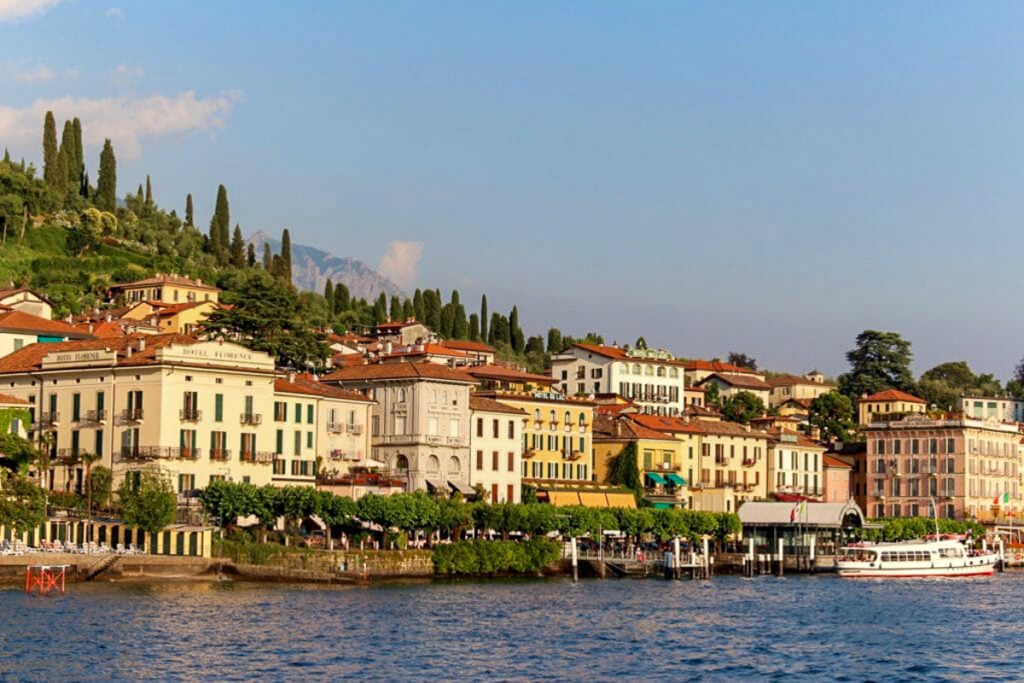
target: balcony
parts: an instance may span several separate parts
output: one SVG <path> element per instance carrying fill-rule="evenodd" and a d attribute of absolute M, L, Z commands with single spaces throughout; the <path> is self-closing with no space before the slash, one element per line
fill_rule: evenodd
<path fill-rule="evenodd" d="M 172 459 L 197 460 L 201 455 L 201 451 L 199 448 L 191 447 L 172 447 L 166 449 L 166 457 Z"/>
<path fill-rule="evenodd" d="M 66 465 L 73 465 L 81 462 L 82 449 L 78 448 L 61 448 L 56 451 L 56 456 L 60 463 Z"/>
<path fill-rule="evenodd" d="M 58 412 L 42 412 L 38 414 L 38 419 L 32 423 L 32 429 L 36 431 L 43 431 L 52 429 L 56 429 L 59 425 L 60 420 L 60 416 Z"/>
<path fill-rule="evenodd" d="M 327 429 L 328 433 L 339 434 L 344 432 L 345 426 L 343 423 L 333 422 L 327 422 Z"/>
<path fill-rule="evenodd" d="M 748 467 L 753 466 L 757 464 L 757 459 L 747 458 L 742 461 L 742 465 Z"/>
<path fill-rule="evenodd" d="M 230 460 L 231 456 L 231 451 L 228 449 L 223 449 L 218 448 L 210 450 L 210 460 L 214 461 L 218 461 L 222 462 Z"/>
<path fill-rule="evenodd" d="M 82 421 L 87 424 L 97 424 L 101 425 L 106 424 L 108 417 L 108 412 L 104 409 L 100 409 L 98 410 L 91 410 L 86 412 Z"/>
<path fill-rule="evenodd" d="M 727 457 L 723 455 L 715 455 L 715 465 L 727 465 L 728 461 Z"/>
<path fill-rule="evenodd" d="M 579 451 L 563 451 L 562 456 L 564 460 L 575 461 L 581 459 L 583 455 L 583 453 Z"/>
<path fill-rule="evenodd" d="M 129 408 L 131 409 L 126 409 L 121 412 L 121 419 L 127 423 L 139 423 L 143 421 L 144 413 L 143 409 L 139 408 Z"/>
<path fill-rule="evenodd" d="M 530 459 L 536 456 L 537 454 L 536 450 L 531 448 L 524 451 L 522 457 L 525 459 Z"/>
<path fill-rule="evenodd" d="M 446 438 L 446 444 L 450 446 L 454 446 L 459 447 L 467 445 L 465 437 L 457 436 L 450 436 Z"/>
<path fill-rule="evenodd" d="M 363 432 L 363 425 L 356 423 L 346 424 L 346 429 L 350 434 L 355 435 L 361 435 Z"/>
<path fill-rule="evenodd" d="M 201 420 L 201 416 L 202 414 L 200 410 L 193 408 L 186 408 L 179 411 L 180 421 L 185 422 L 197 422 Z"/>
<path fill-rule="evenodd" d="M 269 464 L 274 461 L 275 455 L 273 452 L 261 451 L 241 451 L 239 455 L 240 462 L 262 464 Z"/>
<path fill-rule="evenodd" d="M 253 413 L 241 413 L 240 418 L 240 422 L 242 425 L 257 426 L 261 425 L 262 421 L 262 415 Z"/>
<path fill-rule="evenodd" d="M 123 446 L 120 450 L 120 456 L 122 460 L 150 460 L 160 458 L 163 454 L 164 449 L 154 446 Z"/>

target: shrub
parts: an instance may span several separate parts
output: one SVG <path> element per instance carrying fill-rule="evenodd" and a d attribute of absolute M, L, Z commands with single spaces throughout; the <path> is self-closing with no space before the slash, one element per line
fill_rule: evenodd
<path fill-rule="evenodd" d="M 492 574 L 507 572 L 524 573 L 535 573 L 561 557 L 561 544 L 544 537 L 538 537 L 523 542 L 474 540 L 434 546 L 432 557 L 436 573 L 450 575 L 469 575 Z"/>

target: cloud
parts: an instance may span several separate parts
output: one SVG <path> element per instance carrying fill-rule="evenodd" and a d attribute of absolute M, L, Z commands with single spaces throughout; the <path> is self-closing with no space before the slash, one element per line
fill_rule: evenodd
<path fill-rule="evenodd" d="M 36 148 L 46 111 L 52 110 L 58 121 L 77 116 L 82 120 L 89 147 L 99 147 L 105 138 L 111 138 L 118 158 L 133 159 L 141 155 L 141 141 L 214 130 L 224 127 L 235 105 L 242 100 L 242 92 L 229 89 L 214 96 L 198 98 L 194 91 L 185 91 L 174 96 L 154 95 L 142 98 L 130 97 L 115 97 L 98 99 L 65 97 L 57 99 L 36 99 L 29 107 L 17 108 L 0 105 L 0 138 L 13 147 Z"/>
<path fill-rule="evenodd" d="M 118 7 L 111 7 L 106 10 L 105 15 L 107 18 L 111 18 L 120 20 L 124 20 L 125 18 L 124 12 Z"/>
<path fill-rule="evenodd" d="M 16 81 L 22 83 L 33 83 L 53 80 L 58 75 L 52 69 L 44 65 L 37 66 L 24 69 L 12 69 L 11 72 Z"/>
<path fill-rule="evenodd" d="M 380 261 L 379 271 L 403 289 L 410 289 L 415 282 L 417 266 L 423 251 L 423 243 L 415 241 L 394 241 L 390 243 L 387 251 Z"/>
<path fill-rule="evenodd" d="M 126 86 L 137 80 L 142 79 L 145 75 L 145 69 L 140 65 L 132 65 L 121 63 L 114 68 L 111 73 L 111 80 L 117 85 Z"/>
<path fill-rule="evenodd" d="M 0 22 L 15 22 L 31 18 L 37 15 L 41 15 L 59 3 L 61 0 L 0 0 Z"/>

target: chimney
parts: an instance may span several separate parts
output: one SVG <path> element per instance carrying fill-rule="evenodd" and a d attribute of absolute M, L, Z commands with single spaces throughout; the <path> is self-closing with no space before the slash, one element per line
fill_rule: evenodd
<path fill-rule="evenodd" d="M 289 383 L 294 383 L 296 375 L 294 371 L 289 371 L 287 374 L 287 379 Z"/>
<path fill-rule="evenodd" d="M 90 334 L 92 334 L 94 330 L 94 324 L 90 322 L 88 326 L 88 330 Z"/>
<path fill-rule="evenodd" d="M 108 323 L 112 321 L 112 316 L 110 312 L 107 312 L 105 316 L 105 322 L 109 322 Z"/>
<path fill-rule="evenodd" d="M 130 358 L 132 356 L 133 350 L 130 340 L 126 348 L 125 354 L 126 358 Z"/>
<path fill-rule="evenodd" d="M 72 314 L 69 313 L 65 318 L 65 322 L 69 324 L 73 323 L 73 318 Z"/>
<path fill-rule="evenodd" d="M 197 278 L 196 280 L 196 284 L 198 285 L 202 285 L 203 283 L 201 278 Z"/>
<path fill-rule="evenodd" d="M 141 352 L 145 350 L 146 343 L 144 338 L 139 338 L 137 341 L 137 348 L 139 352 Z"/>

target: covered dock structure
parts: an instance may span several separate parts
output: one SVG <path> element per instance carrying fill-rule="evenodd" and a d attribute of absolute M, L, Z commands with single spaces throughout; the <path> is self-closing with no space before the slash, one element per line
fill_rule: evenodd
<path fill-rule="evenodd" d="M 828 556 L 836 554 L 837 550 L 845 544 L 858 538 L 865 525 L 865 518 L 859 506 L 852 500 L 845 503 L 823 503 L 806 501 L 792 502 L 746 502 L 738 510 L 745 545 L 753 538 L 755 553 L 776 554 L 781 538 L 786 556 L 813 558 L 820 555 Z"/>

